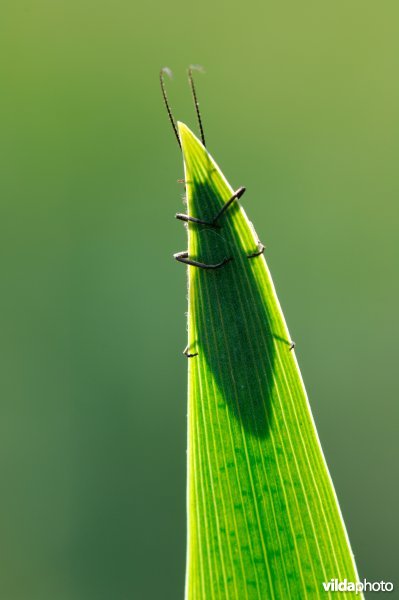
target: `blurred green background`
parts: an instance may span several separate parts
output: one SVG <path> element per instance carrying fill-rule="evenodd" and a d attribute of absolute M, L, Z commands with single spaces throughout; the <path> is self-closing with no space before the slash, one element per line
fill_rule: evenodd
<path fill-rule="evenodd" d="M 3 0 L 0 10 L 0 174 L 1 222 L 0 370 L 0 600 L 174 600 L 183 597 L 185 546 L 185 472 L 186 362 L 181 352 L 185 345 L 186 282 L 184 268 L 173 261 L 172 252 L 185 249 L 185 231 L 173 215 L 182 208 L 181 159 L 164 111 L 158 84 L 159 67 L 169 65 L 176 75 L 167 89 L 177 117 L 196 127 L 185 71 L 189 63 L 203 63 L 208 74 L 196 77 L 209 148 L 233 186 L 247 185 L 244 204 L 267 248 L 267 257 L 293 338 L 327 460 L 334 480 L 361 577 L 396 581 L 398 546 L 398 409 L 397 378 L 398 307 L 399 7 L 397 1 L 265 1 L 137 3 L 125 0 Z"/>

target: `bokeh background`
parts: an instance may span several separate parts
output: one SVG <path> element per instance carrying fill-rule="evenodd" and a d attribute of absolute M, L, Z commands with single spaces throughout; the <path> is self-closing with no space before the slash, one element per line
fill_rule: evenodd
<path fill-rule="evenodd" d="M 293 338 L 327 459 L 335 484 L 362 578 L 396 581 L 398 548 L 398 306 L 399 8 L 397 0 L 310 1 L 142 2 L 123 0 L 3 0 L 0 9 L 0 228 L 1 284 L 0 307 L 0 599 L 7 600 L 174 600 L 183 597 L 185 546 L 185 473 L 186 361 L 181 353 L 185 345 L 186 282 L 184 268 L 172 260 L 172 252 L 185 249 L 185 231 L 173 215 L 182 208 L 182 161 L 164 111 L 158 84 L 159 67 L 169 64 L 176 76 L 167 89 L 177 117 L 195 128 L 194 113 L 186 80 L 186 68 L 191 62 L 205 65 L 207 74 L 196 77 L 209 147 L 233 186 L 247 185 L 244 204 L 267 248 L 267 257 Z"/>

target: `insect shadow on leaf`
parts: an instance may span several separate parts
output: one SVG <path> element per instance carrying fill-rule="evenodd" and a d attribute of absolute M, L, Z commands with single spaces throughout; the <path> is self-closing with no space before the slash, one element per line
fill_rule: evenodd
<path fill-rule="evenodd" d="M 198 308 L 197 346 L 200 358 L 206 361 L 215 383 L 225 400 L 228 409 L 246 430 L 259 437 L 267 436 L 272 416 L 273 390 L 273 369 L 275 352 L 273 336 L 268 324 L 270 320 L 267 309 L 258 292 L 258 281 L 244 251 L 228 222 L 224 222 L 220 232 L 194 223 L 189 223 L 189 234 L 195 238 L 196 256 L 190 257 L 211 264 L 220 261 L 220 257 L 232 256 L 233 260 L 229 267 L 210 272 L 195 268 L 190 275 L 192 279 L 192 288 L 197 295 L 195 302 Z M 217 201 L 212 184 L 196 183 L 192 191 L 191 205 L 201 207 L 201 218 L 208 219 Z M 254 330 L 252 323 L 258 323 L 264 332 Z M 256 377 L 248 375 L 253 372 L 258 373 Z M 232 206 L 231 211 L 238 210 Z"/>

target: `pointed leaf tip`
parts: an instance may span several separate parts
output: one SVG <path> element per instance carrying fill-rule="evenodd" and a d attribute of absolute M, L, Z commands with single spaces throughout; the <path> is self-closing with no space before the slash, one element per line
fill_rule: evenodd
<path fill-rule="evenodd" d="M 198 145 L 203 149 L 205 149 L 202 143 L 198 137 L 190 130 L 188 126 L 183 123 L 184 122 L 177 121 L 177 125 L 179 136 L 182 146 L 183 153 L 185 156 L 190 146 L 192 150 L 193 148 Z"/>
<path fill-rule="evenodd" d="M 191 180 L 203 181 L 209 177 L 210 168 L 217 168 L 213 160 L 199 138 L 183 123 L 179 121 L 177 123 L 178 133 L 181 145 L 185 170 L 186 179 Z"/>

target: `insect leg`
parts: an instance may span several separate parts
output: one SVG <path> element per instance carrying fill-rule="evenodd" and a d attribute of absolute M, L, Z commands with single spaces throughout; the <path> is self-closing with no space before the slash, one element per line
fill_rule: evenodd
<path fill-rule="evenodd" d="M 252 259 L 261 255 L 264 253 L 265 247 L 261 242 L 258 242 L 258 247 L 257 251 L 247 256 L 248 259 Z"/>
<path fill-rule="evenodd" d="M 244 193 L 247 189 L 245 187 L 241 187 L 235 191 L 233 195 L 224 205 L 214 218 L 212 223 L 214 223 L 219 219 L 235 200 L 240 198 Z"/>
<path fill-rule="evenodd" d="M 232 260 L 232 257 L 228 258 L 224 258 L 221 262 L 214 264 L 206 264 L 198 261 L 192 260 L 188 257 L 188 251 L 176 253 L 172 256 L 178 261 L 188 265 L 204 269 L 217 269 L 222 267 Z"/>
<path fill-rule="evenodd" d="M 194 353 L 189 353 L 189 346 L 187 345 L 183 352 L 184 355 L 188 358 L 194 358 L 192 357 L 198 356 L 198 352 Z"/>
<path fill-rule="evenodd" d="M 199 219 L 195 217 L 192 217 L 188 215 L 180 213 L 175 214 L 176 218 L 176 219 L 181 220 L 187 222 L 192 222 L 194 223 L 206 225 L 211 227 L 220 228 L 220 226 L 214 222 L 210 222 Z"/>

